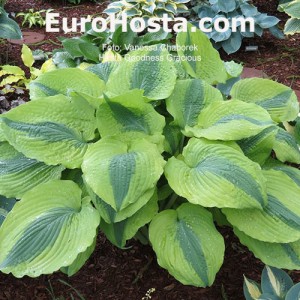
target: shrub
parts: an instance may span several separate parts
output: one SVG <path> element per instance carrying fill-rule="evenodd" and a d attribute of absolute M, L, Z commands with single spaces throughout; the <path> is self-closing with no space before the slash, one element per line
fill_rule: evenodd
<path fill-rule="evenodd" d="M 284 161 L 300 163 L 300 152 L 294 139 L 279 124 L 297 118 L 299 107 L 295 94 L 290 88 L 267 79 L 244 79 L 235 83 L 230 92 L 232 100 L 227 100 L 214 85 L 224 82 L 234 74 L 234 63 L 225 66 L 205 35 L 199 31 L 192 33 L 189 25 L 189 31 L 177 35 L 178 54 L 172 57 L 163 46 L 156 45 L 130 52 L 121 60 L 98 64 L 85 71 L 75 68 L 59 69 L 43 74 L 30 84 L 31 101 L 8 112 L 0 117 L 0 153 L 1 157 L 0 194 L 4 196 L 0 207 L 6 216 L 0 228 L 0 271 L 19 277 L 26 275 L 34 277 L 61 269 L 71 276 L 83 265 L 95 248 L 97 233 L 100 229 L 114 245 L 125 249 L 128 240 L 134 237 L 144 242 L 149 238 L 160 265 L 183 284 L 198 286 L 210 286 L 223 262 L 225 246 L 223 238 L 214 224 L 223 213 L 240 239 L 265 263 L 290 269 L 299 269 L 300 209 L 300 171 L 296 168 L 284 165 Z M 273 149 L 276 153 L 278 160 L 269 161 Z"/>
<path fill-rule="evenodd" d="M 228 55 L 239 50 L 242 44 L 242 40 L 245 38 L 253 38 L 255 35 L 262 36 L 264 30 L 268 29 L 275 37 L 280 38 L 284 37 L 281 31 L 279 30 L 277 25 L 280 20 L 273 16 L 269 16 L 264 13 L 260 13 L 256 7 L 247 0 L 231 0 L 227 1 L 205 0 L 194 0 L 191 4 L 191 19 L 197 20 L 200 18 L 209 17 L 214 20 L 221 17 L 224 17 L 229 20 L 235 17 L 253 18 L 255 22 L 255 32 L 251 32 L 248 25 L 246 32 L 242 32 L 240 26 L 237 32 L 233 32 L 231 27 L 226 32 L 218 32 L 213 26 L 212 28 L 212 32 L 207 34 L 217 49 L 223 48 Z"/>

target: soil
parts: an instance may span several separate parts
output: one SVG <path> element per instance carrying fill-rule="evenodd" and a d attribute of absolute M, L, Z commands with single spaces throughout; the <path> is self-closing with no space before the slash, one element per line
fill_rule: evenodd
<path fill-rule="evenodd" d="M 243 275 L 259 282 L 263 264 L 252 255 L 246 248 L 242 246 L 229 228 L 219 228 L 225 239 L 226 249 L 224 263 L 212 287 L 208 288 L 199 288 L 181 285 L 164 270 L 158 266 L 155 255 L 150 247 L 142 245 L 133 240 L 128 243 L 129 249 L 121 250 L 111 245 L 101 233 L 94 253 L 83 268 L 75 275 L 69 278 L 60 272 L 48 276 L 44 276 L 34 279 L 26 277 L 19 279 L 0 273 L 0 300 L 55 299 L 73 299 L 80 299 L 73 288 L 77 290 L 86 300 L 157 299 L 196 300 L 236 300 L 243 299 Z M 239 52 L 229 56 L 224 53 L 220 54 L 224 60 L 234 60 L 242 63 L 247 67 L 259 69 L 272 78 L 291 87 L 296 90 L 300 90 L 300 45 L 300 35 L 289 37 L 284 40 L 277 40 L 267 33 L 261 38 L 245 40 L 243 47 Z M 35 10 L 53 8 L 56 12 L 60 12 L 62 17 L 80 17 L 91 15 L 100 14 L 108 3 L 99 3 L 85 2 L 79 6 L 63 5 L 61 0 L 50 1 L 40 0 L 7 0 L 6 9 L 9 13 L 25 11 L 33 7 Z M 21 46 L 5 42 L 0 44 L 0 64 L 13 64 L 21 66 L 20 53 Z M 58 36 L 68 36 L 63 34 L 51 33 L 46 33 L 45 43 L 37 45 L 31 45 L 31 49 L 41 49 L 45 51 L 51 51 L 59 46 Z M 260 11 L 278 16 L 281 20 L 286 21 L 286 16 L 277 11 L 277 0 L 270 1 L 254 0 Z M 0 113 L 26 99 L 27 95 L 13 95 L 5 103 L 0 101 Z M 247 45 L 258 45 L 258 52 L 248 52 L 244 50 Z M 45 33 L 44 28 L 24 28 L 24 30 Z M 295 271 L 291 275 L 295 281 L 300 281 L 300 272 Z M 68 286 L 59 280 L 66 282 L 73 287 Z M 1 106 L 6 105 L 5 109 Z"/>

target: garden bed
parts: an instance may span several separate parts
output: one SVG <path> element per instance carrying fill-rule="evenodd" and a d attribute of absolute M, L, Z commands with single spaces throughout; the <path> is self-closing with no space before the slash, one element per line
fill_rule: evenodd
<path fill-rule="evenodd" d="M 65 297 L 61 299 L 70 299 L 71 292 L 76 299 L 80 299 L 72 289 L 58 280 L 64 280 L 84 296 L 86 300 L 93 299 L 147 299 L 147 291 L 151 291 L 151 299 L 199 299 L 203 300 L 232 299 L 243 299 L 243 274 L 250 278 L 258 281 L 263 264 L 258 260 L 243 246 L 239 242 L 230 229 L 219 229 L 225 238 L 226 250 L 224 263 L 213 286 L 207 289 L 184 286 L 177 281 L 157 265 L 155 254 L 150 247 L 131 241 L 126 250 L 120 250 L 109 243 L 103 236 L 99 239 L 96 250 L 84 267 L 77 274 L 70 278 L 61 273 L 40 277 L 36 279 L 27 278 L 17 279 L 10 275 L 0 274 L 0 299 L 56 299 Z M 300 90 L 300 67 L 299 50 L 300 40 L 299 36 L 290 37 L 283 41 L 275 39 L 266 33 L 263 39 L 259 38 L 245 41 L 243 48 L 238 53 L 228 56 L 222 53 L 222 59 L 240 61 L 247 67 L 252 67 L 263 71 L 271 78 L 292 87 L 295 90 Z M 8 1 L 6 8 L 10 12 L 25 11 L 32 7 L 36 9 L 47 8 L 53 8 L 64 17 L 79 16 L 84 16 L 101 12 L 106 4 L 90 4 L 62 7 L 60 0 L 49 2 L 29 0 L 19 1 Z M 21 46 L 8 43 L 0 44 L 1 64 L 12 64 L 21 66 L 20 53 Z M 59 46 L 58 34 L 46 33 L 45 42 L 35 45 L 31 45 L 31 49 L 41 49 L 45 51 L 51 51 Z M 260 10 L 285 19 L 284 15 L 276 11 L 277 1 L 255 1 Z M 245 52 L 244 45 L 258 45 L 258 52 Z M 294 271 L 292 275 L 296 282 L 300 280 L 300 273 Z M 5 110 L 9 109 L 15 99 L 12 95 Z M 28 30 L 44 33 L 44 29 L 35 29 Z M 50 292 L 53 288 L 52 297 Z"/>

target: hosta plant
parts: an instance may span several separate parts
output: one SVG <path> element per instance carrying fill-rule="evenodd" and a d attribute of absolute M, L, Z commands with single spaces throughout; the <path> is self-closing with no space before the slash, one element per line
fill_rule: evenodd
<path fill-rule="evenodd" d="M 38 68 L 33 67 L 34 61 L 35 61 L 32 53 L 29 47 L 24 44 L 21 51 L 21 56 L 24 66 L 28 68 L 30 72 L 30 76 L 27 77 L 24 70 L 17 66 L 7 65 L 0 66 L 0 87 L 4 93 L 8 93 L 12 91 L 16 88 L 27 88 L 30 81 L 36 78 L 40 73 L 41 75 L 41 70 L 37 69 Z"/>
<path fill-rule="evenodd" d="M 110 49 L 109 53 L 113 52 L 117 56 L 126 54 L 133 47 L 139 47 L 162 43 L 167 44 L 173 35 L 162 30 L 155 33 L 147 33 L 138 35 L 137 33 L 133 32 L 129 25 L 127 27 L 127 32 L 123 32 L 121 26 L 118 27 L 115 32 L 111 32 L 108 30 L 104 32 L 98 33 L 91 28 L 91 24 L 87 24 L 86 33 L 85 33 L 79 37 L 67 38 L 62 39 L 63 48 L 54 51 L 53 62 L 57 68 L 75 67 L 80 65 L 83 63 L 95 64 L 101 62 L 106 58 L 105 53 Z"/>
<path fill-rule="evenodd" d="M 166 49 L 157 45 L 130 52 L 122 60 L 110 61 L 93 66 L 92 72 L 75 68 L 58 69 L 41 75 L 30 84 L 31 101 L 8 112 L 0 117 L 0 184 L 2 223 L 0 230 L 0 271 L 19 277 L 26 275 L 34 277 L 60 270 L 70 275 L 78 271 L 94 250 L 99 230 L 115 245 L 126 250 L 132 238 L 150 242 L 157 256 L 158 263 L 183 284 L 203 287 L 212 285 L 224 258 L 225 242 L 214 223 L 224 214 L 243 244 L 247 245 L 260 259 L 269 265 L 291 269 L 300 269 L 300 170 L 283 162 L 300 163 L 300 154 L 296 140 L 282 127 L 282 123 L 294 120 L 298 116 L 299 106 L 295 94 L 290 88 L 267 79 L 246 79 L 237 81 L 230 90 L 230 101 L 215 86 L 238 74 L 240 68 L 231 64 L 226 66 L 205 35 L 199 31 L 192 32 L 190 25 L 188 32 L 177 35 L 178 54 L 172 58 Z M 187 46 L 196 45 L 192 51 Z"/>
<path fill-rule="evenodd" d="M 219 1 L 215 0 L 195 0 L 191 2 L 191 16 L 187 17 L 197 20 L 202 18 L 209 17 L 214 21 L 219 18 L 224 18 L 224 17 L 230 21 L 234 18 L 244 17 L 245 18 L 253 18 L 255 22 L 255 31 L 251 33 L 249 25 L 246 27 L 246 31 L 242 31 L 242 27 L 240 25 L 237 31 L 233 33 L 232 24 L 227 31 L 221 32 L 215 29 L 213 25 L 206 25 L 212 27 L 212 31 L 207 34 L 217 49 L 223 48 L 226 53 L 229 54 L 233 53 L 239 50 L 242 44 L 243 38 L 252 38 L 256 36 L 262 36 L 264 30 L 268 29 L 275 37 L 280 38 L 284 37 L 283 33 L 279 30 L 277 25 L 280 20 L 274 16 L 270 16 L 264 13 L 260 13 L 257 8 L 248 0 L 229 0 L 225 1 L 223 0 Z"/>
<path fill-rule="evenodd" d="M 52 9 L 45 9 L 37 11 L 34 10 L 34 9 L 30 9 L 26 12 L 21 12 L 17 14 L 17 17 L 21 17 L 23 18 L 22 25 L 23 26 L 28 23 L 28 27 L 31 28 L 32 26 L 36 26 L 43 27 L 46 25 L 46 21 L 45 18 L 46 14 L 51 12 L 54 10 Z"/>
<path fill-rule="evenodd" d="M 300 33 L 300 0 L 281 0 L 280 3 L 279 7 L 279 11 L 282 11 L 286 13 L 290 16 L 290 18 L 286 23 L 284 29 L 284 33 L 288 35 L 292 35 L 296 33 Z"/>
<path fill-rule="evenodd" d="M 137 0 L 122 0 L 120 1 L 115 1 L 109 4 L 107 8 L 103 11 L 107 14 L 116 14 L 117 18 L 121 18 L 122 14 L 127 16 L 129 18 L 138 17 L 142 17 L 146 20 L 150 17 L 156 17 L 161 18 L 165 14 L 172 18 L 178 14 L 187 12 L 189 10 L 185 4 L 191 0 L 154 0 L 156 1 L 148 0 L 139 1 Z"/>
<path fill-rule="evenodd" d="M 266 266 L 265 267 L 262 272 L 261 277 L 261 285 L 252 280 L 250 280 L 244 276 L 244 287 L 243 285 L 244 295 L 246 300 L 255 300 L 259 299 L 264 300 L 270 299 L 271 300 L 295 300 L 299 299 L 300 293 L 300 283 L 294 285 L 293 281 L 287 273 L 280 269 L 274 267 Z"/>

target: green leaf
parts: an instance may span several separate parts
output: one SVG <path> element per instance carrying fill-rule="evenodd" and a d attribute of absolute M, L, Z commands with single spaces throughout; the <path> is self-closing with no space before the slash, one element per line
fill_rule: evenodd
<path fill-rule="evenodd" d="M 290 289 L 287 294 L 285 300 L 290 300 L 299 299 L 300 297 L 300 283 L 298 283 Z"/>
<path fill-rule="evenodd" d="M 84 43 L 80 43 L 78 46 L 84 57 L 89 61 L 91 61 L 95 63 L 99 63 L 100 59 L 100 51 L 98 47 L 89 42 L 82 42 Z"/>
<path fill-rule="evenodd" d="M 31 68 L 34 62 L 34 58 L 32 53 L 30 49 L 27 45 L 23 44 L 22 49 L 22 53 L 21 57 L 24 64 L 26 66 L 29 68 Z"/>
<path fill-rule="evenodd" d="M 179 32 L 176 39 L 176 43 L 178 47 L 178 54 L 183 65 L 189 75 L 195 78 L 199 78 L 211 84 L 221 83 L 225 83 L 227 76 L 224 64 L 223 63 L 217 50 L 213 48 L 213 47 L 209 39 L 204 33 L 197 29 L 193 25 L 189 24 L 187 32 Z"/>
<path fill-rule="evenodd" d="M 274 124 L 269 115 L 264 109 L 253 103 L 247 103 L 237 100 L 231 100 L 229 101 L 220 101 L 214 102 L 204 109 L 202 111 L 198 118 L 197 125 L 193 127 L 186 126 L 184 133 L 187 136 L 204 137 L 213 140 L 222 140 L 226 141 L 231 140 L 238 140 L 259 134 L 260 132 Z"/>
<path fill-rule="evenodd" d="M 165 163 L 158 150 L 156 145 L 151 144 L 145 140 L 141 139 L 126 143 L 113 138 L 108 137 L 102 139 L 97 143 L 90 145 L 83 162 L 82 167 L 84 177 L 87 183 L 99 197 L 113 208 L 117 212 L 125 208 L 131 204 L 138 202 L 143 195 L 154 188 L 163 171 L 163 167 Z"/>
<path fill-rule="evenodd" d="M 260 241 L 252 238 L 244 233 L 240 231 L 236 228 L 234 228 L 234 232 L 238 237 L 241 243 L 247 247 L 255 256 L 257 258 L 267 265 L 291 270 L 300 270 L 300 241 L 289 243 L 273 243 Z"/>
<path fill-rule="evenodd" d="M 273 243 L 285 243 L 294 242 L 300 239 L 300 204 L 299 200 L 300 188 L 292 179 L 281 171 L 271 170 L 263 170 L 263 174 L 267 180 L 267 185 L 268 203 L 263 210 L 249 209 L 239 210 L 226 208 L 222 210 L 230 223 L 241 231 L 253 238 L 261 241 Z"/>
<path fill-rule="evenodd" d="M 179 127 L 173 124 L 168 124 L 164 127 L 163 134 L 165 138 L 164 143 L 164 151 L 172 155 L 178 154 L 178 153 L 180 150 L 181 143 L 183 140 L 183 136 Z"/>
<path fill-rule="evenodd" d="M 8 214 L 12 209 L 16 203 L 16 199 L 12 198 L 9 199 L 1 195 L 0 196 L 0 228 L 1 226 Z"/>
<path fill-rule="evenodd" d="M 97 112 L 97 124 L 101 137 L 117 135 L 121 134 L 124 139 L 126 137 L 130 139 L 146 138 L 149 137 L 153 142 L 162 140 L 162 134 L 165 123 L 164 117 L 157 113 L 151 104 L 145 103 L 145 99 L 143 96 L 143 91 L 139 90 L 133 90 L 119 96 L 110 98 L 105 95 L 104 96 L 105 101 L 101 104 Z"/>
<path fill-rule="evenodd" d="M 6 274 L 11 273 L 16 277 L 22 277 L 25 275 L 32 277 L 37 277 L 43 274 L 50 274 L 62 267 L 71 265 L 79 253 L 83 252 L 93 243 L 100 220 L 98 212 L 91 206 L 89 198 L 81 199 L 81 191 L 75 183 L 70 181 L 64 181 L 55 180 L 38 186 L 25 194 L 21 201 L 16 204 L 5 220 L 0 229 L 0 270 Z"/>
<path fill-rule="evenodd" d="M 274 165 L 270 165 L 270 161 L 268 166 L 263 165 L 265 169 L 271 169 L 281 172 L 285 175 L 287 175 L 299 188 L 300 186 L 300 170 L 297 168 L 289 166 L 277 161 L 275 161 Z"/>
<path fill-rule="evenodd" d="M 61 271 L 69 276 L 69 277 L 72 276 L 80 270 L 92 254 L 94 252 L 96 245 L 96 241 L 97 241 L 96 237 L 95 237 L 93 242 L 91 246 L 90 246 L 83 252 L 79 253 L 75 260 L 74 260 L 72 264 L 66 267 L 63 267 L 59 270 Z"/>
<path fill-rule="evenodd" d="M 93 139 L 96 126 L 96 120 L 94 116 L 94 110 L 83 98 L 69 98 L 62 95 L 56 95 L 58 96 L 42 98 L 37 101 L 31 101 L 12 110 L 5 114 L 0 125 L 6 140 L 18 151 L 24 154 L 26 157 L 40 161 L 50 165 L 56 165 L 61 164 L 69 169 L 80 167 L 85 152 L 88 146 L 87 141 Z"/>
<path fill-rule="evenodd" d="M 244 280 L 243 289 L 244 295 L 246 299 L 247 300 L 257 300 L 261 295 L 261 287 L 254 281 L 250 280 L 245 276 L 244 275 Z"/>
<path fill-rule="evenodd" d="M 299 112 L 299 104 L 295 92 L 290 88 L 284 85 L 268 79 L 256 78 L 249 78 L 238 81 L 233 87 L 231 91 L 231 96 L 236 99 L 247 102 L 254 103 L 261 106 L 269 112 L 272 118 L 276 122 L 291 121 L 295 119 Z"/>
<path fill-rule="evenodd" d="M 157 256 L 158 264 L 165 269 L 180 282 L 186 285 L 192 285 L 200 287 L 211 286 L 223 262 L 224 253 L 225 247 L 223 238 L 216 229 L 213 222 L 212 215 L 202 207 L 196 205 L 185 203 L 180 206 L 177 210 L 166 210 L 161 212 L 152 220 L 149 230 L 149 237 L 155 252 Z"/>
<path fill-rule="evenodd" d="M 203 139 L 198 139 L 192 138 L 183 151 L 183 155 L 169 159 L 165 168 L 165 175 L 172 189 L 180 196 L 186 198 L 189 202 L 207 207 L 257 208 L 262 209 L 266 202 L 266 196 L 264 180 L 262 173 L 258 164 L 254 163 L 243 155 L 240 151 L 234 149 L 230 143 L 213 142 Z"/>
<path fill-rule="evenodd" d="M 49 166 L 36 160 L 28 158 L 14 149 L 11 145 L 6 142 L 0 142 L 0 195 L 3 195 L 7 197 L 21 198 L 24 193 L 41 183 L 43 183 L 53 179 L 59 179 L 64 168 L 63 166 Z"/>
<path fill-rule="evenodd" d="M 176 80 L 176 70 L 167 50 L 162 46 L 157 45 L 153 46 L 149 46 L 146 50 L 144 49 L 133 51 L 127 54 L 122 62 L 120 62 L 118 68 L 110 74 L 107 84 L 107 91 L 114 95 L 119 95 L 133 89 L 140 89 L 144 91 L 144 95 L 151 100 L 160 100 L 169 97 L 174 88 Z"/>
<path fill-rule="evenodd" d="M 126 241 L 134 237 L 138 230 L 143 226 L 151 221 L 154 216 L 158 211 L 157 197 L 157 193 L 155 192 L 152 198 L 148 202 L 147 204 L 140 209 L 132 216 L 120 222 L 108 224 L 102 218 L 100 225 L 101 230 L 105 233 L 106 237 L 115 245 L 120 248 L 124 248 L 126 244 Z"/>
<path fill-rule="evenodd" d="M 261 165 L 263 165 L 270 155 L 272 150 L 275 143 L 275 137 L 278 131 L 278 127 L 274 126 L 272 126 L 265 129 L 259 133 L 259 134 L 249 138 L 238 141 L 238 144 L 241 148 L 246 156 L 252 160 L 260 164 Z"/>
<path fill-rule="evenodd" d="M 281 128 L 279 128 L 278 132 L 276 135 L 275 142 L 273 148 L 276 154 L 277 159 L 283 162 L 287 162 L 286 161 L 299 164 L 300 162 L 300 151 L 296 141 L 294 137 L 288 132 Z"/>
<path fill-rule="evenodd" d="M 17 23 L 13 20 L 8 17 L 8 15 L 2 7 L 0 7 L 0 38 L 9 39 L 20 39 L 22 38 L 22 34 L 20 29 Z"/>
<path fill-rule="evenodd" d="M 87 68 L 87 71 L 89 71 L 95 74 L 102 80 L 106 83 L 108 80 L 111 73 L 114 72 L 117 67 L 119 63 L 115 61 L 111 62 L 109 62 L 92 65 L 91 67 Z"/>
<path fill-rule="evenodd" d="M 93 191 L 85 182 L 86 187 L 94 205 L 98 211 L 102 219 L 108 224 L 121 222 L 126 219 L 129 218 L 142 208 L 142 207 L 146 205 L 153 195 L 156 189 L 155 188 L 147 190 L 139 199 L 139 200 L 134 203 L 130 204 L 124 209 L 118 211 L 104 201 L 97 195 Z"/>
<path fill-rule="evenodd" d="M 185 128 L 185 126 L 189 126 L 194 127 L 197 123 L 197 119 L 202 110 L 209 104 L 215 101 L 223 101 L 223 96 L 218 90 L 207 83 L 199 79 L 188 79 L 186 80 L 181 80 L 177 81 L 175 88 L 173 92 L 170 97 L 166 100 L 167 108 L 168 112 L 172 115 L 174 119 L 174 123 L 182 128 Z"/>
<path fill-rule="evenodd" d="M 105 86 L 103 81 L 99 79 L 96 75 L 90 72 L 76 68 L 67 68 L 63 69 L 60 69 L 47 72 L 41 75 L 35 80 L 30 83 L 30 94 L 31 100 L 34 99 L 47 96 L 53 96 L 59 94 L 67 95 L 70 91 L 81 92 L 94 97 L 99 97 L 102 95 Z"/>
<path fill-rule="evenodd" d="M 267 293 L 275 295 L 281 299 L 284 299 L 286 295 L 289 290 L 293 285 L 293 281 L 292 280 L 288 274 L 282 270 L 269 266 L 265 266 L 265 267 L 262 272 L 261 283 L 263 293 Z"/>
<path fill-rule="evenodd" d="M 300 33 L 300 19 L 298 18 L 290 18 L 286 23 L 284 29 L 284 33 L 287 35 L 294 35 L 296 33 Z"/>
<path fill-rule="evenodd" d="M 227 79 L 239 77 L 243 71 L 243 65 L 235 62 L 232 60 L 233 61 L 224 62 L 225 67 L 226 69 L 227 75 Z"/>
<path fill-rule="evenodd" d="M 300 2 L 299 0 L 296 0 L 292 1 L 287 1 L 289 2 L 280 6 L 285 10 L 283 11 L 289 15 L 289 16 L 297 18 L 300 18 Z"/>

